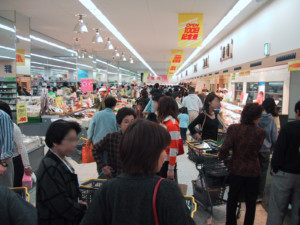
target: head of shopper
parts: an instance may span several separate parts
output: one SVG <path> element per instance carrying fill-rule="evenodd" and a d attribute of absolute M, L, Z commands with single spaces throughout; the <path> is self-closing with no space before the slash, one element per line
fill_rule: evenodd
<path fill-rule="evenodd" d="M 133 85 L 135 84 L 131 84 L 130 89 L 133 90 L 135 86 Z"/>
<path fill-rule="evenodd" d="M 148 98 L 148 93 L 146 89 L 143 89 L 141 92 L 142 99 L 143 98 Z"/>
<path fill-rule="evenodd" d="M 161 97 L 165 96 L 159 92 L 154 92 L 153 94 L 153 98 L 152 96 L 154 110 L 157 111 L 158 109 L 158 103 Z"/>
<path fill-rule="evenodd" d="M 178 106 L 175 100 L 171 97 L 167 96 L 164 96 L 159 99 L 158 108 L 157 113 L 158 111 L 158 120 L 159 122 L 163 122 L 168 116 L 171 116 L 176 119 L 179 113 L 178 108 Z"/>
<path fill-rule="evenodd" d="M 248 103 L 244 108 L 241 115 L 241 124 L 248 125 L 258 124 L 262 115 L 263 110 L 262 106 L 261 106 L 257 103 Z"/>
<path fill-rule="evenodd" d="M 103 98 L 107 95 L 107 91 L 106 87 L 103 87 L 99 89 L 99 93 L 101 97 L 102 98 Z"/>
<path fill-rule="evenodd" d="M 214 93 L 210 93 L 210 95 L 209 93 L 205 99 L 204 104 L 204 108 L 205 110 L 208 114 L 212 114 L 210 113 L 217 109 L 220 104 L 220 98 Z"/>
<path fill-rule="evenodd" d="M 154 88 L 157 89 L 159 88 L 159 84 L 157 83 L 155 83 Z"/>
<path fill-rule="evenodd" d="M 128 127 L 121 140 L 119 152 L 120 158 L 122 162 L 123 168 L 123 172 L 133 175 L 140 174 L 146 174 L 153 175 L 160 171 L 162 165 L 166 156 L 164 149 L 168 146 L 171 140 L 170 136 L 167 130 L 161 126 L 155 123 L 145 120 L 137 120 L 132 124 Z M 143 138 L 145 137 L 152 137 L 150 138 Z"/>
<path fill-rule="evenodd" d="M 264 110 L 267 114 L 272 114 L 273 117 L 278 116 L 278 114 L 276 104 L 273 98 L 268 98 L 264 100 L 262 105 Z"/>
<path fill-rule="evenodd" d="M 118 125 L 121 129 L 122 133 L 124 134 L 129 125 L 136 119 L 136 115 L 133 109 L 125 107 L 121 109 L 117 112 L 116 118 Z"/>
<path fill-rule="evenodd" d="M 300 120 L 300 101 L 298 101 L 295 106 L 296 119 L 299 120 Z"/>
<path fill-rule="evenodd" d="M 81 129 L 80 125 L 76 122 L 71 122 L 63 120 L 57 120 L 51 124 L 47 131 L 45 141 L 47 146 L 59 156 L 62 158 L 66 157 L 64 156 L 69 156 L 75 151 L 78 140 L 78 135 L 81 131 Z"/>
<path fill-rule="evenodd" d="M 6 113 L 10 116 L 11 120 L 12 118 L 13 120 L 12 113 L 10 106 L 6 103 L 2 101 L 0 101 L 0 110 L 4 111 Z"/>
<path fill-rule="evenodd" d="M 71 86 L 70 89 L 71 93 L 72 93 L 76 92 L 76 88 L 73 86 Z"/>
<path fill-rule="evenodd" d="M 105 102 L 105 107 L 108 108 L 114 109 L 117 103 L 117 100 L 113 97 L 109 97 L 105 99 L 104 104 Z"/>

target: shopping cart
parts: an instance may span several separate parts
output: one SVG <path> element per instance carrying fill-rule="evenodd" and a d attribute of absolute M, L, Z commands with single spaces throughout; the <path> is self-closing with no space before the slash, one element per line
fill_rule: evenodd
<path fill-rule="evenodd" d="M 83 181 L 80 187 L 80 198 L 81 200 L 90 204 L 93 198 L 95 193 L 101 186 L 101 185 L 107 181 L 106 179 L 89 179 L 91 180 Z M 197 210 L 197 205 L 193 196 L 186 196 L 188 195 L 184 196 L 186 204 L 189 210 L 190 214 L 193 219 L 194 215 L 194 214 Z"/>
<path fill-rule="evenodd" d="M 22 198 L 23 199 L 28 202 L 30 202 L 30 193 L 29 195 L 27 187 L 16 187 L 12 188 L 8 188 L 11 190 L 21 196 Z"/>

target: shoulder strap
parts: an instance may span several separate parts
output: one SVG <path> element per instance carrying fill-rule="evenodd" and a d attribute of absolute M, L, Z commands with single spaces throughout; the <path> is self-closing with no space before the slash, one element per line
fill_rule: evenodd
<path fill-rule="evenodd" d="M 160 178 L 156 184 L 155 187 L 153 197 L 153 208 L 155 223 L 157 225 L 159 225 L 158 215 L 157 214 L 156 201 L 158 189 L 160 184 L 164 179 L 165 178 Z"/>
<path fill-rule="evenodd" d="M 206 118 L 207 118 L 205 111 L 204 113 L 204 120 L 201 127 L 201 131 L 203 131 L 204 126 L 206 122 Z"/>

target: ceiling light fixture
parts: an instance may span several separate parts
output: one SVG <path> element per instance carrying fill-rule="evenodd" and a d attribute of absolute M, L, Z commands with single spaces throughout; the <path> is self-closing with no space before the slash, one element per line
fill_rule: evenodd
<path fill-rule="evenodd" d="M 30 38 L 28 38 L 18 35 L 16 35 L 17 38 L 25 41 L 30 42 L 31 41 Z"/>
<path fill-rule="evenodd" d="M 76 33 L 84 33 L 88 32 L 88 29 L 86 25 L 84 24 L 83 19 L 83 17 L 86 15 L 81 14 L 77 14 L 74 16 L 79 17 L 79 19 L 73 30 Z"/>
<path fill-rule="evenodd" d="M 226 27 L 236 16 L 250 4 L 252 0 L 239 0 L 234 6 L 226 15 L 216 26 L 212 31 L 213 32 L 209 33 L 202 43 L 202 46 L 196 48 L 188 58 L 177 71 L 174 75 L 175 76 L 182 71 L 189 62 L 206 46 Z"/>
<path fill-rule="evenodd" d="M 91 0 L 79 0 L 83 6 L 84 5 L 103 25 L 104 25 L 117 39 L 122 42 L 123 45 L 127 47 L 134 56 L 145 65 L 145 67 L 149 69 L 153 74 L 156 74 L 152 68 L 150 66 L 141 56 L 132 46 L 116 28 L 107 18 L 96 6 Z"/>
<path fill-rule="evenodd" d="M 96 33 L 93 38 L 92 41 L 92 43 L 103 43 L 103 39 L 100 34 L 99 29 L 95 29 Z"/>
<path fill-rule="evenodd" d="M 1 56 L 0 54 L 0 58 L 8 59 L 12 59 L 15 60 L 15 58 L 6 56 Z"/>
<path fill-rule="evenodd" d="M 0 44 L 0 48 L 12 51 L 17 51 L 13 48 L 8 47 L 4 46 L 1 46 Z"/>
<path fill-rule="evenodd" d="M 120 55 L 116 47 L 115 50 L 115 55 L 116 57 L 120 57 Z"/>
<path fill-rule="evenodd" d="M 14 33 L 16 32 L 14 28 L 8 26 L 3 24 L 0 24 L 0 28 L 6 30 L 10 31 Z"/>
<path fill-rule="evenodd" d="M 123 52 L 122 55 L 122 60 L 125 61 L 126 61 L 126 58 Z"/>
<path fill-rule="evenodd" d="M 134 62 L 133 58 L 130 56 L 130 63 L 133 64 Z"/>
<path fill-rule="evenodd" d="M 61 49 L 65 50 L 72 53 L 76 55 L 78 55 L 76 51 L 72 50 L 60 45 L 54 43 L 43 39 L 35 36 L 34 35 L 30 35 L 30 38 L 39 42 L 55 47 Z"/>
<path fill-rule="evenodd" d="M 65 69 L 72 70 L 76 71 L 76 69 L 68 67 L 59 66 L 51 64 L 42 63 L 36 62 L 30 62 L 33 64 L 42 65 L 52 67 L 62 68 Z"/>
<path fill-rule="evenodd" d="M 108 38 L 107 41 L 107 45 L 109 50 L 113 50 L 114 48 L 110 40 L 110 38 Z"/>

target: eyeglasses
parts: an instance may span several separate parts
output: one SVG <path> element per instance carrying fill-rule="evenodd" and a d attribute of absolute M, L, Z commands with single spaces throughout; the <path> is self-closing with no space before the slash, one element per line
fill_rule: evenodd
<path fill-rule="evenodd" d="M 67 141 L 72 144 L 77 144 L 79 140 L 79 138 L 69 138 L 65 139 L 62 139 L 66 141 Z"/>

